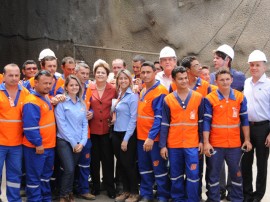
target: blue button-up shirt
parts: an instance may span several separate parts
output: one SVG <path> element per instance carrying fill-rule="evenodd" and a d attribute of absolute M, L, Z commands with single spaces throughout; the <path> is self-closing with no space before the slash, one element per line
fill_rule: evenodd
<path fill-rule="evenodd" d="M 55 116 L 57 124 L 57 137 L 61 138 L 65 140 L 71 144 L 72 148 L 73 148 L 79 143 L 85 146 L 86 142 L 87 142 L 88 128 L 88 122 L 86 116 L 86 109 L 85 105 L 81 102 L 79 98 L 77 98 L 77 102 L 73 104 L 73 102 L 69 96 L 67 96 L 66 100 L 67 101 L 58 103 L 55 109 Z"/>
<path fill-rule="evenodd" d="M 136 125 L 137 115 L 138 101 L 139 97 L 138 94 L 133 93 L 131 89 L 132 88 L 128 88 L 123 96 L 118 103 L 115 108 L 116 116 L 116 120 L 114 124 L 114 131 L 122 132 L 126 132 L 124 137 L 124 141 L 128 141 L 131 136 L 133 135 Z"/>
<path fill-rule="evenodd" d="M 242 92 L 244 88 L 245 78 L 246 80 L 244 73 L 243 73 L 240 71 L 238 71 L 232 68 L 230 68 L 230 72 L 233 76 L 233 81 L 231 85 L 231 88 L 235 89 L 241 92 Z M 215 72 L 214 72 L 210 74 L 210 84 L 216 85 L 215 82 Z"/>

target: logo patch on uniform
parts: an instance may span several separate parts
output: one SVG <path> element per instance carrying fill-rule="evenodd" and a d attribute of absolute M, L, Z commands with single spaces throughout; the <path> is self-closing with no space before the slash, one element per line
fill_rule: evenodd
<path fill-rule="evenodd" d="M 157 167 L 159 165 L 159 161 L 157 160 L 153 162 L 153 166 Z"/>
<path fill-rule="evenodd" d="M 241 176 L 241 171 L 238 171 L 236 175 L 238 176 L 236 177 L 241 177 L 242 175 Z"/>
<path fill-rule="evenodd" d="M 197 166 L 197 164 L 191 164 L 190 166 L 190 170 L 196 170 Z"/>
<path fill-rule="evenodd" d="M 193 120 L 195 119 L 195 110 L 192 110 L 190 113 L 190 119 Z"/>
<path fill-rule="evenodd" d="M 236 107 L 232 107 L 232 112 L 233 110 L 232 117 L 235 118 L 238 116 L 238 109 Z"/>
<path fill-rule="evenodd" d="M 88 158 L 86 159 L 90 158 L 90 153 L 87 153 L 85 156 L 85 158 Z"/>

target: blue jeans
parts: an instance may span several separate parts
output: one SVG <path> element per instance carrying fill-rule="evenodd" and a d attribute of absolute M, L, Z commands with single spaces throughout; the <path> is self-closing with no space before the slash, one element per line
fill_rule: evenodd
<path fill-rule="evenodd" d="M 211 201 L 220 201 L 220 183 L 219 185 L 220 175 L 221 170 L 224 160 L 225 160 L 228 166 L 229 171 L 231 178 L 232 187 L 231 188 L 231 200 L 235 202 L 239 202 L 244 200 L 243 196 L 243 192 L 242 179 L 241 169 L 239 165 L 240 158 L 242 153 L 241 148 L 213 148 L 218 152 L 210 157 L 207 157 L 207 164 L 208 182 L 207 186 L 208 192 L 208 199 Z"/>
<path fill-rule="evenodd" d="M 2 178 L 2 171 L 4 162 L 6 162 L 6 171 L 7 189 L 7 193 L 6 193 L 8 201 L 17 202 L 22 201 L 20 195 L 20 187 L 22 172 L 21 170 L 22 166 L 22 147 L 21 145 L 19 146 L 0 146 L 0 178 Z"/>
<path fill-rule="evenodd" d="M 73 183 L 74 179 L 75 168 L 78 162 L 81 153 L 75 153 L 74 154 L 73 149 L 70 144 L 70 143 L 62 139 L 58 138 L 57 139 L 57 144 L 56 149 L 57 147 L 57 152 L 59 156 L 61 164 L 62 169 L 63 167 L 63 172 L 61 177 L 60 188 L 60 197 L 63 197 L 68 195 L 68 194 L 72 192 L 73 187 Z"/>

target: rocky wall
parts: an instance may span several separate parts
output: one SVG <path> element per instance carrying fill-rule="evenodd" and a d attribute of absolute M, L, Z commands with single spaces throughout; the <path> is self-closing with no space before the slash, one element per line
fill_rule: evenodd
<path fill-rule="evenodd" d="M 55 51 L 57 56 L 60 60 L 65 56 L 74 54 L 79 59 L 88 60 L 90 64 L 99 57 L 108 58 L 108 63 L 111 58 L 118 57 L 115 51 L 103 51 L 101 55 L 95 52 L 84 55 L 84 49 L 74 48 L 74 44 L 81 44 L 109 48 L 157 53 L 166 45 L 172 46 L 176 51 L 179 59 L 190 54 L 198 56 L 202 64 L 212 65 L 212 51 L 220 45 L 226 43 L 230 45 L 235 49 L 236 55 L 232 65 L 248 74 L 247 56 L 255 49 L 263 50 L 270 59 L 270 47 L 269 38 L 270 24 L 269 17 L 270 1 L 264 0 L 56 0 L 0 0 L 0 7 L 0 63 L 1 67 L 10 62 L 21 64 L 27 59 L 37 59 L 41 50 L 48 47 Z M 134 53 L 130 53 L 125 59 L 129 63 Z M 146 55 L 146 57 L 152 60 L 159 57 Z"/>

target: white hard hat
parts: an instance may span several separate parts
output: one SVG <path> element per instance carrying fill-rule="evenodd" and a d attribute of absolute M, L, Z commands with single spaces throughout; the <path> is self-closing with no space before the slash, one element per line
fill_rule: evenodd
<path fill-rule="evenodd" d="M 224 53 L 230 57 L 232 60 L 234 57 L 234 51 L 229 45 L 225 44 L 220 46 L 215 50 L 215 52 L 219 51 Z"/>
<path fill-rule="evenodd" d="M 167 46 L 163 48 L 160 52 L 160 57 L 159 58 L 171 57 L 175 57 L 176 59 L 176 54 L 174 50 L 175 49 L 170 48 L 172 47 Z"/>
<path fill-rule="evenodd" d="M 44 57 L 48 56 L 52 56 L 56 58 L 55 54 L 52 50 L 47 48 L 48 49 L 45 49 L 40 52 L 38 60 L 41 61 Z"/>
<path fill-rule="evenodd" d="M 261 61 L 267 62 L 266 56 L 262 51 L 258 50 L 254 50 L 249 56 L 248 61 L 248 63 L 252 62 Z"/>

